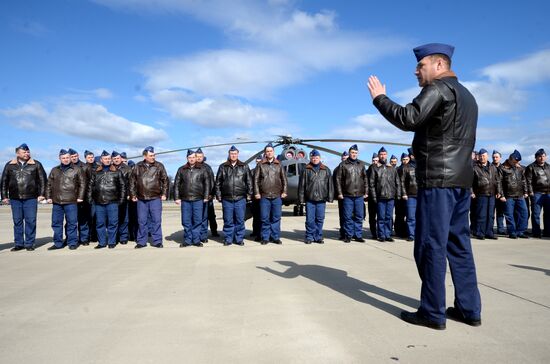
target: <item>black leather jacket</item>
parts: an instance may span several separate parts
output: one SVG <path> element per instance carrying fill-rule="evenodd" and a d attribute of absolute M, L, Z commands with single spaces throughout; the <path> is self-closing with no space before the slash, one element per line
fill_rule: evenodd
<path fill-rule="evenodd" d="M 209 164 L 202 162 L 204 163 L 201 163 L 206 169 L 209 175 L 210 181 L 211 190 L 209 193 L 209 198 L 212 198 L 216 193 L 216 177 L 210 165 Z"/>
<path fill-rule="evenodd" d="M 187 163 L 180 167 L 177 172 L 174 183 L 174 195 L 176 200 L 193 201 L 208 199 L 211 191 L 211 181 L 209 173 L 206 167 L 200 163 L 196 163 L 192 168 L 189 163 Z"/>
<path fill-rule="evenodd" d="M 53 168 L 50 172 L 48 179 L 46 193 L 46 199 L 51 199 L 56 204 L 72 204 L 77 203 L 77 199 L 84 200 L 86 190 L 84 170 L 76 165 L 70 165 L 64 172 L 60 165 Z"/>
<path fill-rule="evenodd" d="M 130 197 L 136 197 L 141 200 L 150 200 L 158 198 L 162 196 L 168 196 L 168 177 L 164 165 L 161 163 L 156 161 L 150 165 L 143 161 L 136 164 L 130 175 Z"/>
<path fill-rule="evenodd" d="M 475 99 L 469 91 L 459 83 L 454 73 L 449 72 L 449 76 L 434 80 L 432 84 L 424 87 L 419 95 L 409 104 L 404 107 L 400 106 L 384 95 L 378 96 L 372 101 L 382 115 L 391 123 L 403 131 L 415 131 L 413 142 L 413 152 L 416 158 L 416 174 L 418 186 L 422 188 L 471 188 L 473 179 L 473 169 L 471 161 L 471 153 L 475 144 L 475 138 L 477 123 L 478 109 Z"/>
<path fill-rule="evenodd" d="M 46 191 L 47 177 L 43 167 L 40 162 L 31 158 L 23 166 L 15 159 L 7 163 L 4 168 L 1 179 L 1 199 L 27 199 L 36 198 L 40 196 L 45 196 Z"/>
<path fill-rule="evenodd" d="M 525 177 L 524 168 L 523 166 L 519 165 L 517 167 L 513 167 L 508 161 L 508 160 L 499 167 L 499 171 L 501 179 L 503 195 L 507 198 L 517 198 L 524 197 L 524 194 L 528 193 L 527 181 Z"/>
<path fill-rule="evenodd" d="M 308 163 L 302 172 L 299 182 L 298 191 L 299 202 L 304 203 L 307 201 L 318 202 L 323 201 L 332 202 L 334 198 L 334 191 L 332 178 L 330 169 L 321 163 L 318 170 L 313 167 L 312 163 Z"/>
<path fill-rule="evenodd" d="M 104 170 L 102 166 L 97 167 L 92 173 L 91 171 L 90 179 L 88 185 L 88 202 L 90 203 L 94 202 L 97 204 L 105 204 L 116 203 L 120 204 L 124 202 L 127 194 L 126 189 L 126 184 L 122 172 L 115 167 L 111 165 L 108 170 Z"/>
<path fill-rule="evenodd" d="M 243 198 L 251 197 L 253 193 L 253 179 L 249 166 L 238 160 L 234 166 L 232 166 L 231 162 L 227 161 L 221 164 L 218 169 L 216 179 L 216 188 L 215 190 L 216 198 L 225 200 L 234 201 L 240 200 Z"/>
<path fill-rule="evenodd" d="M 132 168 L 127 165 L 123 163 L 122 162 L 119 166 L 113 165 L 116 169 L 120 171 L 123 177 L 125 184 L 126 188 L 126 193 L 128 196 L 129 192 L 129 184 L 130 176 L 132 172 Z"/>
<path fill-rule="evenodd" d="M 530 194 L 535 193 L 550 194 L 550 164 L 545 162 L 542 166 L 537 164 L 538 163 L 534 162 L 528 166 L 525 171 L 526 180 L 527 180 L 528 193 Z"/>
<path fill-rule="evenodd" d="M 401 179 L 402 196 L 415 197 L 417 196 L 417 188 L 418 190 L 416 179 L 416 169 L 414 164 L 407 163 L 407 164 L 402 165 L 402 172 L 400 177 Z"/>
<path fill-rule="evenodd" d="M 270 163 L 265 159 L 257 164 L 254 175 L 254 194 L 259 194 L 265 198 L 275 198 L 280 197 L 283 193 L 287 194 L 287 183 L 288 185 L 286 174 L 280 162 L 276 159 L 271 163 Z"/>
<path fill-rule="evenodd" d="M 383 199 L 400 199 L 402 190 L 401 185 L 401 181 L 398 174 L 397 169 L 387 164 L 380 164 L 373 167 L 369 177 L 369 195 L 373 200 L 373 202 Z"/>
<path fill-rule="evenodd" d="M 479 163 L 474 163 L 474 178 L 472 190 L 476 196 L 494 196 L 497 194 L 502 195 L 502 187 L 498 170 L 495 166 L 489 163 L 484 167 Z"/>
<path fill-rule="evenodd" d="M 336 190 L 337 195 L 356 197 L 368 195 L 368 180 L 366 168 L 364 162 L 356 160 L 352 161 L 350 157 L 348 159 L 340 163 L 336 180 Z"/>

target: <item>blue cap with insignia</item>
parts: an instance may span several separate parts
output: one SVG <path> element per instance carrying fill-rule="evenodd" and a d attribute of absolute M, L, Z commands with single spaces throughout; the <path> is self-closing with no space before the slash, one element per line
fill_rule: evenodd
<path fill-rule="evenodd" d="M 264 148 L 264 152 L 265 150 L 265 149 L 269 148 L 273 148 L 273 146 L 272 142 L 269 142 Z"/>
<path fill-rule="evenodd" d="M 373 153 L 372 158 L 378 158 L 378 153 Z"/>
<path fill-rule="evenodd" d="M 196 151 L 195 153 L 198 154 L 203 154 L 203 152 L 201 148 L 199 147 Z"/>
<path fill-rule="evenodd" d="M 239 152 L 239 150 L 234 146 L 236 145 L 232 145 L 230 149 L 229 148 L 229 152 L 235 151 Z"/>
<path fill-rule="evenodd" d="M 393 159 L 397 160 L 397 157 L 396 156 L 392 154 L 390 158 L 390 160 L 395 160 Z"/>
<path fill-rule="evenodd" d="M 101 157 L 110 156 L 110 153 L 105 150 L 103 150 L 101 154 Z"/>
<path fill-rule="evenodd" d="M 484 154 L 489 152 L 486 150 L 487 149 L 481 148 L 478 153 L 479 155 Z"/>
<path fill-rule="evenodd" d="M 129 160 L 131 161 L 128 161 L 128 166 L 132 167 L 133 165 L 134 167 L 135 163 L 133 160 Z"/>
<path fill-rule="evenodd" d="M 385 152 L 387 153 L 387 150 L 383 147 L 381 147 L 378 152 L 378 154 Z"/>
<path fill-rule="evenodd" d="M 120 155 L 123 159 L 127 159 L 127 153 L 125 152 L 121 152 Z"/>
<path fill-rule="evenodd" d="M 63 149 L 62 148 L 59 152 L 60 157 L 62 155 L 70 154 L 69 153 L 67 150 Z"/>
<path fill-rule="evenodd" d="M 111 154 L 111 158 L 112 156 L 113 158 L 119 156 L 120 156 L 120 152 L 119 154 L 118 152 L 113 150 Z"/>
<path fill-rule="evenodd" d="M 27 144 L 26 143 L 22 143 L 21 145 L 15 148 L 16 153 L 19 150 L 29 151 L 30 150 Z"/>
<path fill-rule="evenodd" d="M 349 151 L 353 150 L 358 151 L 358 147 L 357 144 L 353 144 L 355 145 L 350 146 Z"/>
<path fill-rule="evenodd" d="M 69 147 L 68 152 L 70 155 L 75 155 L 79 153 L 75 150 L 71 148 L 70 149 Z"/>
<path fill-rule="evenodd" d="M 409 157 L 408 156 L 408 154 L 404 153 L 402 153 L 401 158 L 402 159 Z"/>
<path fill-rule="evenodd" d="M 520 161 L 522 160 L 520 152 L 516 150 L 514 150 L 514 151 L 510 156 L 514 159 L 519 162 Z"/>
<path fill-rule="evenodd" d="M 344 151 L 341 156 L 344 157 L 344 156 L 348 156 L 349 155 L 347 151 Z"/>
<path fill-rule="evenodd" d="M 407 151 L 409 155 L 410 157 L 410 155 L 414 155 L 413 152 L 413 148 L 411 147 L 410 146 L 407 150 Z"/>
<path fill-rule="evenodd" d="M 86 157 L 89 155 L 94 155 L 94 153 L 88 150 L 85 150 L 84 155 Z"/>
<path fill-rule="evenodd" d="M 187 157 L 188 157 L 193 154 L 195 154 L 195 152 L 193 150 L 189 149 L 187 151 Z"/>
<path fill-rule="evenodd" d="M 492 152 L 493 156 L 495 154 L 499 154 L 497 155 L 501 156 L 501 153 L 496 150 L 493 150 L 493 154 Z"/>
<path fill-rule="evenodd" d="M 310 152 L 310 157 L 319 156 L 320 156 L 320 152 L 318 150 L 314 149 Z"/>
<path fill-rule="evenodd" d="M 541 148 L 542 149 L 537 150 L 536 154 L 535 152 L 535 157 L 538 157 L 546 154 L 545 150 Z"/>
<path fill-rule="evenodd" d="M 428 44 L 422 45 L 415 48 L 413 50 L 414 53 L 418 62 L 420 62 L 424 57 L 435 54 L 441 54 L 446 55 L 450 60 L 454 52 L 455 47 L 447 44 L 437 43 L 430 43 Z"/>
<path fill-rule="evenodd" d="M 154 153 L 154 147 L 152 146 L 147 146 L 143 151 L 143 153 L 150 152 L 150 153 Z"/>

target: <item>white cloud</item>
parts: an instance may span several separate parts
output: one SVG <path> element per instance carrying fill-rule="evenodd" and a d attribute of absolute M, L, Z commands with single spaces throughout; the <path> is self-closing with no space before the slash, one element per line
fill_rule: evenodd
<path fill-rule="evenodd" d="M 147 144 L 152 144 L 168 138 L 167 134 L 162 130 L 143 124 L 131 121 L 110 112 L 102 105 L 85 102 L 69 103 L 63 103 L 52 105 L 44 105 L 40 103 L 34 102 L 14 108 L 0 110 L 3 115 L 17 126 L 30 124 L 45 131 L 54 131 L 58 133 L 103 141 L 139 146 Z"/>
<path fill-rule="evenodd" d="M 70 91 L 76 93 L 76 95 L 66 95 L 65 97 L 69 99 L 72 98 L 90 98 L 90 97 L 98 99 L 110 99 L 114 97 L 113 93 L 108 89 L 106 88 L 95 88 L 97 89 L 88 90 L 74 89 L 70 89 Z"/>
<path fill-rule="evenodd" d="M 492 82 L 510 84 L 522 87 L 526 84 L 532 84 L 550 81 L 550 49 L 546 49 L 526 56 L 518 60 L 498 63 L 484 68 L 481 73 L 485 76 L 489 78 Z"/>

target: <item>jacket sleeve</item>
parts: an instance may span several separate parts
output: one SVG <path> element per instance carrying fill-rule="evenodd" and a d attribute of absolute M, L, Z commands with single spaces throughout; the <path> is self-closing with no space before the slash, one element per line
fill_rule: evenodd
<path fill-rule="evenodd" d="M 167 172 L 163 164 L 161 164 L 161 169 L 159 174 L 160 182 L 160 186 L 161 196 L 169 197 L 168 196 L 169 188 L 169 184 Z"/>
<path fill-rule="evenodd" d="M 304 203 L 305 201 L 305 195 L 306 177 L 306 173 L 307 169 L 305 167 L 300 175 L 298 187 L 298 202 L 300 203 Z"/>
<path fill-rule="evenodd" d="M 369 193 L 369 181 L 367 173 L 366 165 L 363 165 L 363 167 L 361 173 L 363 179 L 364 187 L 365 194 L 368 195 Z"/>
<path fill-rule="evenodd" d="M 223 164 L 221 164 L 218 168 L 218 169 L 215 181 L 215 194 L 217 199 L 220 200 L 221 198 L 221 190 L 223 183 L 223 173 L 222 168 Z"/>
<path fill-rule="evenodd" d="M 392 124 L 398 128 L 405 131 L 415 131 L 422 127 L 432 116 L 438 110 L 443 98 L 435 83 L 424 87 L 420 93 L 412 102 L 403 107 L 393 101 L 387 95 L 379 95 L 373 100 L 373 104 L 386 119 Z"/>
<path fill-rule="evenodd" d="M 254 193 L 254 183 L 251 170 L 250 169 L 248 165 L 246 165 L 245 168 L 245 173 L 247 193 L 248 197 L 251 197 Z"/>
<path fill-rule="evenodd" d="M 397 199 L 401 199 L 402 195 L 401 179 L 397 170 L 395 172 L 395 181 L 397 188 Z"/>
<path fill-rule="evenodd" d="M 254 177 L 254 186 L 253 191 L 254 189 L 254 194 L 257 195 L 261 194 L 260 191 L 259 186 L 260 176 L 261 170 L 260 163 L 258 163 L 255 168 Z"/>
<path fill-rule="evenodd" d="M 138 170 L 137 165 L 131 170 L 131 172 L 129 176 L 129 193 L 128 193 L 131 199 L 132 198 L 137 197 L 137 168 Z"/>
<path fill-rule="evenodd" d="M 204 170 L 204 193 L 203 198 L 204 200 L 209 199 L 210 196 L 212 191 L 212 176 L 213 172 L 206 169 L 202 169 Z"/>
<path fill-rule="evenodd" d="M 328 202 L 332 203 L 334 199 L 334 187 L 332 175 L 330 170 L 327 166 L 328 183 L 328 198 L 327 202 Z"/>
<path fill-rule="evenodd" d="M 400 181 L 401 193 L 401 197 L 406 196 L 407 196 L 406 185 L 406 178 L 408 171 L 406 167 L 405 166 L 402 168 L 402 172 L 400 175 Z"/>
<path fill-rule="evenodd" d="M 343 194 L 342 190 L 342 186 L 343 170 L 342 164 L 341 164 L 337 167 L 337 172 L 335 178 L 335 187 L 337 198 Z"/>
<path fill-rule="evenodd" d="M 37 162 L 37 169 L 38 177 L 37 175 L 38 180 L 38 184 L 37 189 L 39 193 L 39 196 L 45 196 L 47 184 L 47 176 L 45 171 L 41 163 Z"/>
<path fill-rule="evenodd" d="M 119 170 L 118 172 L 119 176 L 118 180 L 120 192 L 119 204 L 123 204 L 126 199 L 126 195 L 127 195 L 125 179 L 123 174 L 122 171 Z"/>
<path fill-rule="evenodd" d="M 533 184 L 532 186 L 533 178 L 533 165 L 531 164 L 525 169 L 525 173 L 524 173 L 527 185 L 528 194 L 532 194 L 533 192 Z"/>
<path fill-rule="evenodd" d="M 376 190 L 376 183 L 375 185 L 376 177 L 376 172 L 372 166 L 371 170 L 371 174 L 370 172 L 368 180 L 369 184 L 369 197 L 370 201 L 375 202 L 377 201 Z"/>
<path fill-rule="evenodd" d="M 522 172 L 523 191 L 524 194 L 528 194 L 529 192 L 529 188 L 531 187 L 527 187 L 530 185 L 527 180 L 526 177 L 525 168 Z"/>
<path fill-rule="evenodd" d="M 182 176 L 182 168 L 180 167 L 177 172 L 175 177 L 174 184 L 174 200 L 180 200 L 180 190 L 179 192 L 180 187 L 179 187 L 181 182 Z"/>
<path fill-rule="evenodd" d="M 83 168 L 78 167 L 78 170 L 76 174 L 77 178 L 77 185 L 78 189 L 77 194 L 77 199 L 83 200 L 84 201 L 86 196 L 87 182 L 86 176 L 85 172 Z"/>
<path fill-rule="evenodd" d="M 5 199 L 9 198 L 8 185 L 8 173 L 7 169 L 9 164 L 9 161 L 4 167 L 2 174 L 1 181 L 1 199 Z"/>
<path fill-rule="evenodd" d="M 88 182 L 88 186 L 86 194 L 86 201 L 87 201 L 91 204 L 93 201 L 93 188 L 95 184 L 96 180 L 96 175 L 95 173 L 91 173 L 89 176 Z"/>
<path fill-rule="evenodd" d="M 53 174 L 54 169 L 52 168 L 48 177 L 46 188 L 46 193 L 45 198 L 48 199 L 52 199 L 52 192 L 54 180 Z"/>
<path fill-rule="evenodd" d="M 288 184 L 287 178 L 285 170 L 281 165 L 280 168 L 280 173 L 282 185 L 282 193 L 287 194 Z"/>

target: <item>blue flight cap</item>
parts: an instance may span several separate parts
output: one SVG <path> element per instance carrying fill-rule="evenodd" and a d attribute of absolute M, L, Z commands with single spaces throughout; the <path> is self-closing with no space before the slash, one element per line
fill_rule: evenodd
<path fill-rule="evenodd" d="M 101 154 L 101 157 L 110 156 L 110 153 L 105 150 L 103 150 Z"/>
<path fill-rule="evenodd" d="M 68 152 L 70 155 L 75 155 L 79 153 L 75 150 L 71 148 L 70 149 L 69 147 Z"/>
<path fill-rule="evenodd" d="M 88 150 L 85 150 L 84 155 L 86 157 L 89 155 L 94 155 L 94 153 Z"/>
<path fill-rule="evenodd" d="M 149 152 L 154 153 L 154 147 L 152 146 L 147 146 L 143 151 L 143 153 Z"/>
<path fill-rule="evenodd" d="M 478 153 L 479 155 L 484 154 L 489 152 L 486 150 L 487 149 L 481 148 Z"/>
<path fill-rule="evenodd" d="M 353 150 L 358 151 L 358 147 L 357 144 L 353 144 L 355 145 L 350 146 L 349 151 Z"/>
<path fill-rule="evenodd" d="M 189 149 L 187 151 L 187 157 L 188 157 L 193 154 L 195 154 L 195 152 L 193 150 Z"/>
<path fill-rule="evenodd" d="M 272 142 L 270 142 L 264 147 L 264 152 L 265 150 L 265 149 L 270 148 L 274 148 Z"/>
<path fill-rule="evenodd" d="M 383 147 L 381 147 L 378 152 L 378 154 L 383 153 L 381 152 L 386 152 L 387 154 L 387 150 Z"/>
<path fill-rule="evenodd" d="M 495 154 L 499 154 L 497 155 L 501 156 L 501 153 L 496 150 L 493 150 L 493 154 L 492 152 L 493 156 Z"/>
<path fill-rule="evenodd" d="M 59 152 L 59 156 L 67 154 L 69 154 L 69 152 L 67 150 L 63 149 L 62 148 Z"/>
<path fill-rule="evenodd" d="M 121 152 L 120 155 L 123 159 L 127 159 L 127 153 L 125 152 Z"/>
<path fill-rule="evenodd" d="M 392 154 L 390 158 L 390 160 L 394 160 L 393 159 L 397 160 L 397 157 L 396 156 Z"/>
<path fill-rule="evenodd" d="M 522 160 L 520 152 L 516 150 L 514 150 L 514 151 L 510 156 L 514 159 L 519 162 L 520 161 Z"/>
<path fill-rule="evenodd" d="M 537 150 L 536 154 L 535 152 L 535 157 L 540 157 L 538 156 L 544 155 L 546 154 L 545 150 L 541 148 L 542 149 Z"/>
<path fill-rule="evenodd" d="M 341 156 L 344 157 L 344 156 L 348 156 L 349 155 L 347 151 L 344 151 Z"/>
<path fill-rule="evenodd" d="M 372 158 L 378 158 L 378 153 L 373 153 Z"/>
<path fill-rule="evenodd" d="M 260 160 L 264 159 L 263 158 L 262 154 L 260 154 L 256 157 L 256 161 Z"/>
<path fill-rule="evenodd" d="M 119 154 L 118 152 L 113 150 L 111 154 L 111 158 L 112 156 L 113 158 L 119 156 L 120 156 L 120 152 Z"/>
<path fill-rule="evenodd" d="M 314 149 L 310 152 L 310 157 L 319 156 L 320 158 L 320 152 L 318 150 Z"/>
<path fill-rule="evenodd" d="M 128 166 L 133 167 L 135 164 L 136 163 L 132 160 L 129 160 L 128 162 Z"/>
<path fill-rule="evenodd" d="M 413 150 L 412 146 L 411 148 L 410 146 L 407 150 L 407 151 L 409 155 L 410 157 L 410 155 L 414 155 Z"/>
<path fill-rule="evenodd" d="M 201 148 L 199 147 L 196 151 L 195 153 L 198 154 L 203 154 L 203 152 Z"/>
<path fill-rule="evenodd" d="M 424 57 L 435 54 L 444 54 L 451 59 L 454 52 L 455 47 L 450 45 L 439 43 L 430 43 L 428 44 L 422 45 L 415 48 L 413 50 L 414 53 L 418 62 L 420 62 Z"/>
<path fill-rule="evenodd" d="M 406 153 L 402 153 L 401 158 L 402 159 L 407 158 L 410 156 Z"/>
<path fill-rule="evenodd" d="M 239 150 L 234 146 L 236 145 L 232 145 L 230 149 L 229 148 L 229 152 L 235 151 L 239 152 Z"/>
<path fill-rule="evenodd" d="M 17 152 L 19 150 L 29 151 L 30 150 L 27 144 L 26 143 L 22 143 L 21 145 L 15 148 L 15 152 Z"/>
<path fill-rule="evenodd" d="M 100 164 L 101 162 L 100 160 L 100 156 L 95 156 L 94 161 L 96 164 Z"/>

